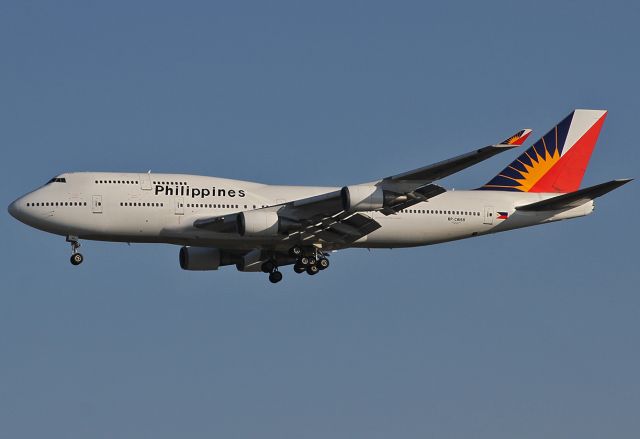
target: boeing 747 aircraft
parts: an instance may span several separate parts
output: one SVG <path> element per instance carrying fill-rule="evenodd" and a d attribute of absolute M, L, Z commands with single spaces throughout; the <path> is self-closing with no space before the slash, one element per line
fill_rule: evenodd
<path fill-rule="evenodd" d="M 216 270 L 222 266 L 234 265 L 241 272 L 267 272 L 272 283 L 282 280 L 281 266 L 292 265 L 295 272 L 313 275 L 329 267 L 329 252 L 352 247 L 367 248 L 392 248 L 428 245 L 494 233 L 589 215 L 594 209 L 594 199 L 630 181 L 626 179 L 616 180 L 581 189 L 580 184 L 606 115 L 603 110 L 575 110 L 487 183 L 477 189 L 465 191 L 448 191 L 434 182 L 524 143 L 532 130 L 524 129 L 498 144 L 483 147 L 450 159 L 367 183 L 337 187 L 279 186 L 221 178 L 180 174 L 83 172 L 65 173 L 51 179 L 43 186 L 14 201 L 9 207 L 10 214 L 25 224 L 44 231 L 64 236 L 71 245 L 71 263 L 78 266 L 84 259 L 78 251 L 80 239 L 120 242 L 167 243 L 182 246 L 179 253 L 180 266 L 186 270 Z"/>

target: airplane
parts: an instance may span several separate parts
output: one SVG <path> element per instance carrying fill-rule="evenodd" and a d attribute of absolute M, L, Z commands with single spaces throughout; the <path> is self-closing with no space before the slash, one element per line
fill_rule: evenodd
<path fill-rule="evenodd" d="M 84 258 L 78 251 L 80 239 L 132 243 L 168 243 L 180 246 L 179 263 L 184 270 L 216 270 L 220 267 L 234 265 L 240 272 L 265 272 L 272 284 L 282 280 L 281 266 L 292 265 L 296 273 L 316 274 L 329 267 L 329 253 L 346 248 L 397 248 L 436 244 L 585 216 L 594 210 L 594 199 L 627 183 L 632 179 L 619 179 L 580 189 L 581 182 L 608 111 L 577 109 L 571 113 L 483 186 L 470 190 L 447 190 L 435 182 L 496 155 L 521 146 L 530 134 L 531 129 L 522 129 L 502 142 L 480 148 L 453 158 L 370 182 L 339 187 L 281 186 L 206 176 L 150 173 L 76 172 L 59 174 L 41 187 L 15 200 L 8 208 L 11 215 L 31 227 L 62 236 L 71 244 L 71 264 L 80 265 Z"/>

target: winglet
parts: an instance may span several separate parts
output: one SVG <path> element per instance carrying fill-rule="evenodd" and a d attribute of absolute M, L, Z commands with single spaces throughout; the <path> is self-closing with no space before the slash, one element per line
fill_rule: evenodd
<path fill-rule="evenodd" d="M 504 145 L 517 146 L 522 145 L 526 141 L 527 137 L 531 134 L 532 130 L 530 129 L 523 129 L 508 138 L 499 144 Z"/>

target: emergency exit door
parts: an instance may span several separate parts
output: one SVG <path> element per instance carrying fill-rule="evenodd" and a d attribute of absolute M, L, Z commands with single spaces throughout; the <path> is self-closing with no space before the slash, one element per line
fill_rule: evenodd
<path fill-rule="evenodd" d="M 92 198 L 92 202 L 91 204 L 93 213 L 102 213 L 102 196 L 100 195 L 93 195 Z"/>
<path fill-rule="evenodd" d="M 174 199 L 174 213 L 177 215 L 183 215 L 184 213 L 184 202 L 182 197 L 178 197 Z"/>
<path fill-rule="evenodd" d="M 492 206 L 485 206 L 484 209 L 484 224 L 488 224 L 489 225 L 493 224 L 494 214 L 494 210 Z"/>

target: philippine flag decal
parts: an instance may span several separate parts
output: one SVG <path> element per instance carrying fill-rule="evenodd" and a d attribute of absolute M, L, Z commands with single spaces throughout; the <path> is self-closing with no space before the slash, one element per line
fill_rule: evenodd
<path fill-rule="evenodd" d="M 497 219 L 502 220 L 506 220 L 508 217 L 508 212 L 499 212 L 501 211 L 497 212 Z"/>

